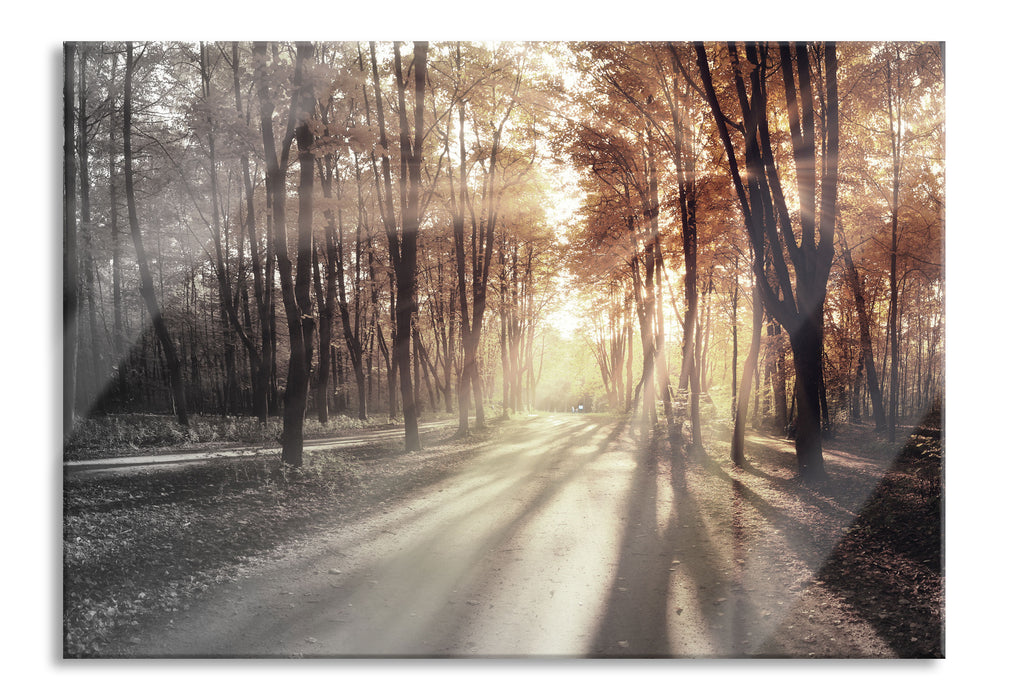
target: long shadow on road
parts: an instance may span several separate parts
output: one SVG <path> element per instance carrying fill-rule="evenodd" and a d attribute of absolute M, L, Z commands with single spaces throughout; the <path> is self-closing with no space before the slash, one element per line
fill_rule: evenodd
<path fill-rule="evenodd" d="M 709 512 L 710 505 L 693 492 L 687 472 L 698 468 L 685 459 L 681 447 L 670 448 L 665 440 L 655 437 L 642 439 L 637 454 L 637 464 L 626 509 L 626 524 L 616 578 L 592 648 L 592 656 L 645 658 L 660 657 L 696 657 L 732 655 L 732 607 L 727 605 L 732 583 L 730 553 L 724 547 L 727 533 L 720 530 L 729 524 L 727 507 L 717 513 Z"/>
<path fill-rule="evenodd" d="M 305 572 L 304 599 L 278 615 L 261 615 L 262 597 L 249 605 L 229 599 L 234 618 L 198 648 L 184 644 L 186 656 L 250 655 L 259 656 L 460 656 L 471 650 L 474 617 L 482 611 L 476 605 L 490 572 L 486 559 L 501 549 L 544 510 L 620 435 L 621 425 L 603 433 L 610 421 L 584 421 L 534 426 L 514 444 L 490 447 L 461 474 L 438 484 L 437 496 L 414 498 L 365 526 L 340 535 L 332 540 L 341 552 L 328 548 L 299 563 L 298 570 Z M 347 552 L 346 570 L 335 577 L 325 572 Z M 163 655 L 177 655 L 178 640 L 162 645 Z M 386 553 L 374 559 L 368 553 L 376 546 Z"/>
<path fill-rule="evenodd" d="M 390 605 L 371 613 L 366 629 L 349 624 L 335 631 L 325 655 L 455 656 L 484 653 L 469 638 L 481 609 L 477 604 L 488 581 L 484 560 L 500 550 L 580 476 L 594 456 L 606 450 L 619 433 L 619 426 L 604 437 L 598 434 L 604 423 L 580 423 L 570 426 L 534 430 L 532 438 L 542 447 L 529 453 L 528 442 L 496 450 L 475 466 L 462 488 L 451 490 L 451 498 L 457 505 L 446 518 L 445 503 L 436 501 L 389 525 L 393 531 L 408 536 L 408 543 L 399 553 L 353 573 L 325 605 L 330 608 L 343 608 L 345 592 L 352 591 L 350 599 L 359 608 L 377 592 Z M 598 445 L 588 458 L 571 454 L 587 443 L 598 440 Z M 333 634 L 334 629 L 318 623 L 313 632 L 320 640 Z M 315 623 L 307 618 L 298 625 Z"/>
<path fill-rule="evenodd" d="M 636 466 L 627 501 L 624 535 L 621 544 L 616 577 L 607 599 L 604 615 L 595 636 L 589 655 L 597 657 L 658 657 L 670 655 L 666 615 L 670 563 L 672 559 L 673 541 L 660 534 L 658 515 L 658 479 L 660 439 L 647 437 L 640 438 L 636 456 Z"/>
<path fill-rule="evenodd" d="M 689 488 L 686 472 L 689 467 L 680 448 L 671 449 L 661 438 L 645 438 L 639 445 L 636 468 L 627 504 L 626 523 L 615 582 L 609 594 L 606 607 L 590 653 L 597 657 L 619 657 L 724 656 L 731 649 L 729 607 L 725 605 L 731 584 L 729 553 L 719 544 L 723 534 L 712 530 L 720 519 L 713 520 Z"/>
<path fill-rule="evenodd" d="M 761 653 L 761 642 L 774 632 L 803 587 L 802 572 L 815 572 L 824 562 L 835 540 L 832 533 L 796 516 L 795 510 L 782 507 L 798 495 L 807 501 L 807 508 L 830 512 L 835 520 L 846 516 L 845 499 L 803 491 L 789 480 L 753 468 L 739 469 L 702 454 L 687 460 L 681 450 L 655 438 L 641 442 L 625 514 L 626 522 L 617 574 L 590 654 L 599 657 L 737 657 Z"/>

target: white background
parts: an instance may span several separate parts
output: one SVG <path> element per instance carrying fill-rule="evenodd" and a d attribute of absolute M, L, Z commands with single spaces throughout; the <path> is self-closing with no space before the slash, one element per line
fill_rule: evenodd
<path fill-rule="evenodd" d="M 519 694 L 604 697 L 668 696 L 809 698 L 970 696 L 972 688 L 1005 687 L 1000 674 L 1006 644 L 1004 522 L 1007 498 L 1004 341 L 1007 318 L 1003 281 L 1008 277 L 1005 158 L 1007 103 L 1004 55 L 997 54 L 1006 24 L 998 10 L 976 1 L 891 6 L 864 0 L 814 3 L 758 2 L 748 15 L 743 2 L 640 2 L 605 4 L 540 0 L 430 0 L 383 2 L 270 3 L 253 0 L 222 7 L 207 1 L 115 2 L 13 3 L 7 6 L 2 54 L 0 172 L 3 179 L 0 242 L 3 292 L 2 395 L 3 460 L 2 660 L 8 696 L 87 698 L 206 696 L 242 697 L 431 696 L 513 697 Z M 61 42 L 65 40 L 508 39 L 516 40 L 918 39 L 947 41 L 947 347 L 947 660 L 938 661 L 513 661 L 143 662 L 62 661 L 61 656 L 61 518 L 60 465 L 62 69 Z"/>

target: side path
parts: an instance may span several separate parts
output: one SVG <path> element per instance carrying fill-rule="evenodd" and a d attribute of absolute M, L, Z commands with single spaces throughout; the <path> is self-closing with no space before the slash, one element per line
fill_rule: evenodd
<path fill-rule="evenodd" d="M 229 446 L 213 449 L 197 447 L 169 452 L 66 461 L 63 464 L 65 474 L 111 470 L 126 470 L 140 468 L 176 468 L 199 462 L 217 459 L 245 458 L 281 454 L 281 447 L 245 446 Z M 402 427 L 371 431 L 365 434 L 330 438 L 312 438 L 304 440 L 304 452 L 310 452 L 399 440 L 403 440 Z M 428 435 L 437 430 L 456 423 L 452 419 L 421 424 L 420 435 Z"/>

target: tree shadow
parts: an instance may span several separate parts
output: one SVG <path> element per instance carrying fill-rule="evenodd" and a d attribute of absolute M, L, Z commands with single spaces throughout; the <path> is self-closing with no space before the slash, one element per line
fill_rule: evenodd
<path fill-rule="evenodd" d="M 825 611 L 844 602 L 814 594 L 831 589 L 866 619 L 886 644 L 903 656 L 941 656 L 941 612 L 933 602 L 943 596 L 924 575 L 896 580 L 890 568 L 900 559 L 915 559 L 918 568 L 939 561 L 941 540 L 936 534 L 932 547 L 913 552 L 900 546 L 916 536 L 898 514 L 908 511 L 909 498 L 927 499 L 929 490 L 897 481 L 870 498 L 885 467 L 858 448 L 849 454 L 831 446 L 830 479 L 827 483 L 807 484 L 796 476 L 789 452 L 774 445 L 748 444 L 749 463 L 736 467 L 715 454 L 691 454 L 686 446 L 677 443 L 666 453 L 655 439 L 641 442 L 626 510 L 627 516 L 617 573 L 590 654 L 598 657 L 757 656 L 885 653 L 884 648 L 859 640 L 857 627 L 843 633 Z M 894 532 L 876 532 L 876 544 L 892 551 L 859 558 L 845 534 L 858 514 L 870 507 Z M 663 468 L 668 468 L 672 493 L 667 518 L 660 504 Z M 815 613 L 797 606 L 802 599 L 829 606 Z M 826 648 L 810 641 L 821 636 L 837 635 Z M 780 641 L 793 639 L 797 645 L 781 646 Z"/>
<path fill-rule="evenodd" d="M 657 513 L 659 457 L 662 441 L 658 436 L 641 436 L 635 456 L 635 468 L 627 500 L 626 525 L 621 543 L 616 578 L 607 596 L 604 613 L 591 645 L 589 657 L 667 657 L 670 653 L 666 616 L 670 567 L 673 551 L 672 540 L 659 534 L 659 523 Z"/>
<path fill-rule="evenodd" d="M 805 523 L 788 514 L 783 508 L 774 505 L 769 501 L 735 475 L 729 473 L 734 467 L 723 467 L 714 459 L 709 458 L 703 462 L 702 466 L 706 473 L 730 485 L 732 490 L 733 508 L 734 518 L 738 513 L 739 508 L 744 504 L 754 509 L 771 528 L 782 534 L 791 551 L 811 567 L 815 568 L 821 564 L 829 545 L 809 530 Z"/>
<path fill-rule="evenodd" d="M 301 570 L 315 571 L 320 582 L 313 586 L 309 601 L 279 618 L 244 614 L 217 643 L 217 654 L 234 654 L 233 645 L 255 644 L 255 656 L 290 656 L 289 648 L 301 648 L 306 637 L 319 640 L 302 653 L 330 657 L 382 656 L 431 658 L 466 656 L 467 640 L 481 611 L 475 600 L 494 576 L 485 563 L 488 553 L 499 551 L 546 508 L 621 434 L 621 424 L 604 431 L 610 421 L 580 421 L 575 424 L 541 429 L 529 444 L 537 448 L 534 453 L 526 452 L 522 444 L 492 450 L 466 470 L 475 472 L 453 486 L 453 509 L 445 514 L 443 498 L 411 503 L 409 509 L 395 509 L 395 515 L 382 521 L 382 533 L 397 536 L 397 545 L 386 557 L 339 575 L 339 585 L 324 573 L 332 566 L 333 550 L 327 549 L 304 561 Z M 351 550 L 381 535 L 374 530 L 363 530 L 340 539 L 341 551 Z"/>

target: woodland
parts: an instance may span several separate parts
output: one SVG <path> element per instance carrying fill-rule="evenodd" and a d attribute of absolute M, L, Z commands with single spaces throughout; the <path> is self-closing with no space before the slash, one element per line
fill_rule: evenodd
<path fill-rule="evenodd" d="M 64 44 L 63 415 L 65 452 L 85 423 L 138 414 L 172 415 L 183 435 L 195 435 L 212 415 L 260 425 L 280 421 L 283 463 L 299 467 L 306 435 L 342 420 L 396 422 L 407 452 L 422 450 L 421 420 L 451 416 L 459 438 L 499 417 L 534 411 L 611 412 L 697 453 L 717 428 L 731 438 L 732 461 L 744 462 L 744 432 L 762 428 L 795 439 L 796 473 L 807 482 L 826 478 L 822 444 L 843 424 L 867 424 L 889 442 L 942 405 L 944 385 L 945 56 L 943 44 L 919 42 L 573 42 L 561 43 L 377 42 L 95 42 Z"/>

